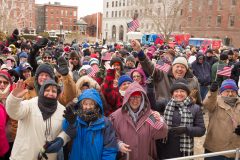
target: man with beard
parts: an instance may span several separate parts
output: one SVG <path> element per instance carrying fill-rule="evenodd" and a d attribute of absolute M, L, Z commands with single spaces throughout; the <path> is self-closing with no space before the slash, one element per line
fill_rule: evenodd
<path fill-rule="evenodd" d="M 204 146 L 206 154 L 207 153 L 223 151 L 237 149 L 240 145 L 240 106 L 240 100 L 237 94 L 238 88 L 234 80 L 228 79 L 223 81 L 220 88 L 218 93 L 218 84 L 219 83 L 215 82 L 211 85 L 210 90 L 207 95 L 203 102 L 203 106 L 209 111 L 209 121 L 208 130 L 205 141 Z M 235 154 L 230 154 L 222 156 L 224 155 L 208 158 L 204 158 L 207 160 L 231 160 L 235 159 Z"/>
<path fill-rule="evenodd" d="M 94 89 L 88 89 L 83 91 L 83 92 L 78 98 L 78 104 L 71 103 L 67 105 L 66 110 L 64 116 L 66 118 L 63 123 L 63 130 L 68 132 L 73 141 L 72 148 L 69 156 L 69 160 L 85 160 L 86 158 L 89 160 L 115 160 L 117 152 L 117 143 L 114 130 L 110 121 L 104 116 L 103 105 L 102 100 L 98 91 Z M 59 150 L 55 148 L 60 148 L 62 143 L 59 144 L 56 140 L 55 142 L 51 144 L 47 150 Z"/>

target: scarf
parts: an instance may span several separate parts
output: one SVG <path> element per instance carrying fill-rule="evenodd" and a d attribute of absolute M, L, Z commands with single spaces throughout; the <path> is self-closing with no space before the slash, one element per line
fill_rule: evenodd
<path fill-rule="evenodd" d="M 223 99 L 225 103 L 232 107 L 234 107 L 235 106 L 238 99 L 238 97 L 230 97 L 222 96 Z"/>
<path fill-rule="evenodd" d="M 80 118 L 87 123 L 93 122 L 97 120 L 97 119 L 101 117 L 101 114 L 98 112 L 100 111 L 99 107 L 94 108 L 96 109 L 91 109 L 85 110 L 87 111 L 82 110 L 82 106 L 77 113 Z"/>
<path fill-rule="evenodd" d="M 9 95 L 10 87 L 10 83 L 2 92 L 0 89 L 0 102 L 1 102 L 5 105 L 6 100 L 8 95 Z"/>
<path fill-rule="evenodd" d="M 128 110 L 128 111 L 130 115 L 133 120 L 133 121 L 136 125 L 137 120 L 138 122 L 140 112 L 143 110 L 144 106 L 144 97 L 142 94 L 143 99 L 142 97 L 142 102 L 141 103 L 138 111 L 136 112 L 134 112 L 131 108 L 130 104 L 127 102 L 127 105 L 126 103 Z"/>
<path fill-rule="evenodd" d="M 56 111 L 57 107 L 57 99 L 53 99 L 42 96 L 44 95 L 39 95 L 38 98 L 38 106 L 42 114 L 44 120 L 45 120 L 51 117 L 54 112 Z"/>
<path fill-rule="evenodd" d="M 168 126 L 170 127 L 174 127 L 172 124 L 173 114 L 176 108 L 178 108 L 181 116 L 181 121 L 180 126 L 192 127 L 193 125 L 193 116 L 188 107 L 191 103 L 191 100 L 188 96 L 184 101 L 180 102 L 177 101 L 172 98 L 168 103 L 165 110 L 164 115 L 164 117 Z M 184 156 L 188 156 L 193 155 L 193 138 L 184 134 L 183 133 L 180 137 L 180 150 L 183 155 Z"/>

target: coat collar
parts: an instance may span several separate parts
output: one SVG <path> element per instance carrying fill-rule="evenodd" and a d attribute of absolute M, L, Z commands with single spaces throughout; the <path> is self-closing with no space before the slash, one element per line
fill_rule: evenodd
<path fill-rule="evenodd" d="M 232 109 L 232 107 L 228 105 L 228 104 L 224 102 L 223 98 L 222 98 L 220 94 L 218 97 L 219 105 L 219 107 L 224 108 L 222 109 L 228 110 Z M 239 97 L 236 103 L 236 106 L 240 104 L 240 100 Z"/>

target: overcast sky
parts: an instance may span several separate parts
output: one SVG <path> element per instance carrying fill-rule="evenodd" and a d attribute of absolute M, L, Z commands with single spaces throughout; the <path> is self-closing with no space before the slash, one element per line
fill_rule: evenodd
<path fill-rule="evenodd" d="M 59 2 L 64 5 L 78 6 L 78 18 L 94 13 L 99 12 L 103 12 L 103 0 L 35 0 L 35 3 L 38 4 L 42 4 L 50 2 L 53 4 L 53 2 Z"/>

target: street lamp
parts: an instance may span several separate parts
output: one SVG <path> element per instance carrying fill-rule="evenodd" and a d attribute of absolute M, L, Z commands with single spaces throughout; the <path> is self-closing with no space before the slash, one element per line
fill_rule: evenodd
<path fill-rule="evenodd" d="M 62 21 L 60 21 L 60 42 L 62 39 L 62 31 L 63 25 Z"/>

